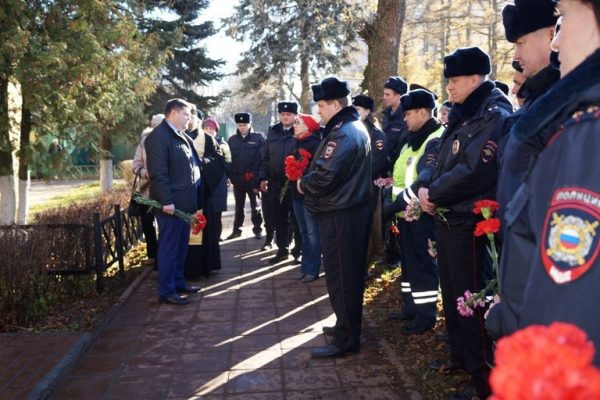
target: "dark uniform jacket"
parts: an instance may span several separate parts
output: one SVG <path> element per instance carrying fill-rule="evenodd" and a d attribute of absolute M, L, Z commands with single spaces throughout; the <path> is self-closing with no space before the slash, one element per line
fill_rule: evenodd
<path fill-rule="evenodd" d="M 510 334 L 516 330 L 532 324 L 548 324 L 554 321 L 571 322 L 585 330 L 596 346 L 600 346 L 600 320 L 597 316 L 600 309 L 600 262 L 599 258 L 600 220 L 600 160 L 597 154 L 600 147 L 600 71 L 600 50 L 594 54 L 562 79 L 531 107 L 530 111 L 514 127 L 512 133 L 522 141 L 534 148 L 542 141 L 548 144 L 538 155 L 506 211 L 506 228 L 500 262 L 499 277 L 501 302 L 492 308 L 486 322 L 486 327 L 491 336 L 495 338 Z M 600 365 L 599 353 L 595 353 L 595 364 Z"/>
<path fill-rule="evenodd" d="M 372 193 L 372 169 L 371 148 L 369 136 L 354 107 L 345 107 L 332 117 L 323 131 L 323 139 L 317 150 L 310 167 L 310 171 L 301 181 L 301 189 L 305 195 L 305 203 L 309 211 L 319 214 L 346 210 L 368 202 Z"/>
<path fill-rule="evenodd" d="M 386 139 L 386 144 L 388 151 L 388 156 L 387 171 L 391 171 L 395 162 L 399 155 L 401 150 L 406 143 L 408 135 L 408 129 L 404 121 L 404 111 L 400 105 L 394 114 L 390 107 L 383 111 L 383 115 L 382 130 L 384 131 Z"/>
<path fill-rule="evenodd" d="M 244 137 L 237 130 L 235 135 L 229 138 L 228 143 L 231 151 L 232 161 L 228 174 L 230 181 L 235 185 L 246 185 L 254 188 L 258 187 L 259 179 L 259 175 L 261 164 L 262 149 L 265 140 L 262 133 L 250 132 Z M 245 173 L 251 173 L 253 177 L 249 180 L 245 179 Z"/>
<path fill-rule="evenodd" d="M 372 169 L 372 180 L 385 176 L 387 172 L 387 164 L 388 150 L 386 144 L 385 134 L 372 122 L 368 120 L 363 121 L 369 135 L 371 143 L 372 161 L 373 162 Z"/>
<path fill-rule="evenodd" d="M 269 128 L 265 144 L 262 150 L 262 162 L 259 174 L 260 180 L 268 180 L 270 185 L 282 187 L 286 180 L 284 162 L 285 158 L 293 153 L 296 147 L 296 141 L 293 128 L 290 128 L 286 133 L 281 123 L 277 123 Z"/>
<path fill-rule="evenodd" d="M 497 191 L 497 199 L 501 208 L 501 214 L 521 183 L 524 175 L 528 168 L 531 158 L 537 155 L 544 145 L 543 143 L 533 148 L 528 151 L 522 146 L 522 142 L 513 135 L 509 134 L 510 130 L 519 119 L 528 112 L 534 102 L 550 89 L 560 78 L 560 72 L 551 66 L 548 66 L 529 79 L 527 79 L 519 91 L 519 95 L 526 99 L 522 107 L 506 119 L 503 138 L 501 140 L 498 156 L 499 166 L 499 177 Z"/>
<path fill-rule="evenodd" d="M 148 136 L 145 142 L 148 172 L 150 177 L 150 197 L 163 205 L 174 204 L 175 208 L 185 212 L 194 213 L 200 208 L 198 193 L 200 178 L 199 159 L 191 140 L 185 133 L 178 133 L 170 127 L 166 120 L 159 124 Z"/>
<path fill-rule="evenodd" d="M 497 164 L 495 159 L 497 148 L 497 143 L 504 119 L 512 112 L 512 105 L 506 96 L 489 81 L 485 81 L 461 104 L 455 104 L 449 115 L 449 124 L 441 139 L 437 164 L 432 174 L 429 186 L 429 200 L 437 206 L 449 209 L 449 216 L 473 217 L 474 202 L 484 198 L 494 199 L 497 179 Z"/>

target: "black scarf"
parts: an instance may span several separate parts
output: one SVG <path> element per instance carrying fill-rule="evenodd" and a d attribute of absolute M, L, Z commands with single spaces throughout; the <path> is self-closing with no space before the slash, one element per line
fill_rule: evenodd
<path fill-rule="evenodd" d="M 534 100 L 549 90 L 560 78 L 560 73 L 557 69 L 550 65 L 549 65 L 533 76 L 525 81 L 517 93 L 517 97 L 524 98 L 528 102 Z"/>
<path fill-rule="evenodd" d="M 449 122 L 449 127 L 453 128 L 456 124 L 461 123 L 473 117 L 493 90 L 495 87 L 494 83 L 490 81 L 485 81 L 468 96 L 462 104 L 454 103 L 448 116 Z"/>
<path fill-rule="evenodd" d="M 548 141 L 566 119 L 583 105 L 598 101 L 600 94 L 596 86 L 600 84 L 600 50 L 596 51 L 569 73 L 560 80 L 547 92 L 534 103 L 526 114 L 521 117 L 512 128 L 511 134 L 539 152 L 543 149 Z"/>
<path fill-rule="evenodd" d="M 430 118 L 418 131 L 409 133 L 408 140 L 408 144 L 414 152 L 419 149 L 427 138 L 434 132 L 440 128 L 441 124 L 439 121 L 434 118 Z"/>
<path fill-rule="evenodd" d="M 323 131 L 323 138 L 326 138 L 334 127 L 339 124 L 345 122 L 351 122 L 355 121 L 360 120 L 360 116 L 357 110 L 352 106 L 346 107 L 342 109 L 329 120 L 325 127 Z"/>

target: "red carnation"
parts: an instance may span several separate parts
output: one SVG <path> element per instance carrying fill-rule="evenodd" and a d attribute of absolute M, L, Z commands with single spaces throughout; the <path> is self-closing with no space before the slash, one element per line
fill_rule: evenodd
<path fill-rule="evenodd" d="M 254 173 L 252 172 L 245 172 L 244 175 L 244 180 L 247 182 L 253 181 L 252 180 L 254 176 Z"/>
<path fill-rule="evenodd" d="M 207 220 L 205 216 L 199 211 L 194 215 L 194 217 L 192 221 L 191 230 L 192 234 L 196 235 L 200 233 L 205 228 L 207 224 Z"/>
<path fill-rule="evenodd" d="M 481 200 L 474 203 L 475 207 L 473 210 L 474 215 L 475 214 L 482 214 L 483 209 L 487 209 L 492 213 L 498 210 L 499 208 L 499 203 L 495 201 L 491 200 L 483 199 L 485 200 Z"/>
<path fill-rule="evenodd" d="M 514 400 L 526 399 L 530 400 L 563 399 L 600 399 L 600 371 L 592 365 L 595 350 L 592 343 L 584 332 L 572 324 L 556 322 L 548 326 L 533 325 L 500 340 L 497 345 L 495 358 L 496 366 L 491 372 L 490 382 L 493 392 L 493 400 Z"/>
<path fill-rule="evenodd" d="M 394 224 L 393 223 L 390 227 L 390 231 L 393 235 L 398 236 L 400 233 L 400 231 L 398 227 Z"/>
<path fill-rule="evenodd" d="M 484 235 L 496 233 L 500 230 L 500 220 L 497 218 L 491 218 L 478 222 L 475 229 L 475 236 L 479 237 Z"/>

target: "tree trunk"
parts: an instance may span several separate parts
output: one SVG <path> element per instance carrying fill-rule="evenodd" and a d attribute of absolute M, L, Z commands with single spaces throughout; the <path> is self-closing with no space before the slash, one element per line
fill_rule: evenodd
<path fill-rule="evenodd" d="M 368 95 L 374 99 L 378 108 L 381 106 L 383 91 L 383 85 L 389 76 L 397 74 L 398 68 L 398 59 L 401 35 L 405 17 L 406 5 L 406 0 L 378 0 L 377 13 L 375 19 L 372 23 L 367 23 L 361 35 L 367 44 L 368 48 L 368 62 L 364 74 L 364 79 L 361 85 L 362 89 L 368 93 Z"/>
<path fill-rule="evenodd" d="M 16 193 L 13 161 L 13 145 L 11 135 L 11 116 L 12 112 L 9 105 L 9 82 L 8 78 L 0 77 L 0 225 L 9 225 L 15 223 L 16 209 Z"/>
<path fill-rule="evenodd" d="M 303 40 L 301 43 L 300 55 L 301 53 L 300 62 L 300 69 L 301 89 L 300 106 L 303 113 L 311 114 L 310 102 L 311 98 L 310 87 L 309 64 L 310 55 L 309 40 Z M 301 28 L 301 37 L 308 38 L 308 27 L 306 19 L 307 13 L 303 13 L 304 15 L 303 24 Z"/>
<path fill-rule="evenodd" d="M 32 126 L 31 121 L 31 111 L 27 108 L 24 107 L 22 112 L 20 142 L 18 182 L 19 187 L 17 223 L 22 224 L 27 224 L 29 203 L 30 181 L 30 174 L 29 167 L 32 157 L 32 153 L 30 145 L 30 134 Z"/>
<path fill-rule="evenodd" d="M 113 177 L 112 148 L 112 143 L 110 133 L 103 131 L 101 141 L 100 176 L 100 182 L 101 192 L 104 194 L 112 190 L 113 184 Z"/>

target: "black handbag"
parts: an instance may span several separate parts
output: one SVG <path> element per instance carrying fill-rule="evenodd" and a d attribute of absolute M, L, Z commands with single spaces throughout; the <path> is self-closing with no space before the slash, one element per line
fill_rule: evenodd
<path fill-rule="evenodd" d="M 136 186 L 140 177 L 140 172 L 136 173 L 132 187 L 130 199 L 128 208 L 127 212 L 128 216 L 133 217 L 138 217 L 142 216 L 144 210 L 142 205 L 135 201 L 134 196 L 137 195 L 142 195 L 136 190 Z"/>

